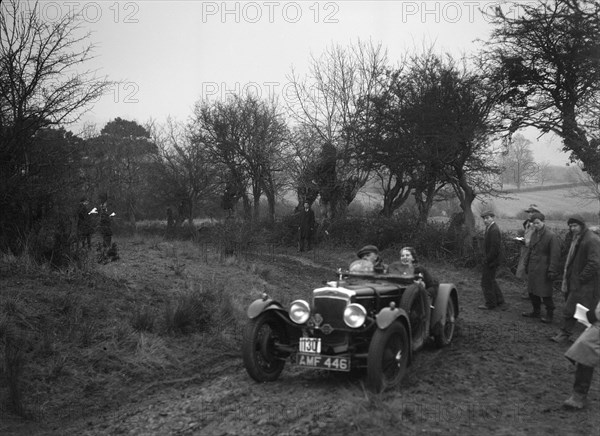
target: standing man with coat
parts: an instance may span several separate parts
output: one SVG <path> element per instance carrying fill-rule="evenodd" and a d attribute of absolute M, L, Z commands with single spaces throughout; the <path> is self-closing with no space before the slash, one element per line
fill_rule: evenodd
<path fill-rule="evenodd" d="M 568 220 L 568 225 L 572 237 L 565 264 L 561 289 L 566 300 L 563 315 L 563 322 L 561 330 L 552 340 L 559 343 L 567 341 L 573 333 L 576 322 L 574 315 L 577 303 L 581 304 L 589 309 L 595 308 L 600 298 L 600 238 L 593 232 L 588 229 L 581 215 L 574 214 Z"/>
<path fill-rule="evenodd" d="M 507 308 L 503 295 L 496 280 L 496 272 L 503 260 L 501 234 L 498 225 L 494 222 L 495 214 L 491 211 L 485 211 L 480 215 L 486 226 L 484 238 L 484 254 L 481 283 L 485 304 L 479 306 L 479 309 L 486 310 L 493 310 L 495 309 L 506 310 Z"/>
<path fill-rule="evenodd" d="M 305 245 L 309 251 L 312 249 L 312 237 L 314 233 L 315 223 L 315 218 L 314 211 L 310 208 L 310 204 L 305 201 L 303 205 L 303 208 L 300 213 L 299 220 L 298 234 L 299 238 L 299 251 L 301 252 L 305 251 Z"/>
<path fill-rule="evenodd" d="M 521 316 L 532 318 L 538 318 L 545 323 L 551 323 L 553 319 L 553 315 L 555 306 L 553 300 L 553 281 L 560 277 L 560 242 L 557 236 L 545 226 L 545 216 L 541 213 L 533 213 L 531 219 L 535 230 L 532 236 L 525 263 L 528 276 L 528 290 L 533 310 L 530 312 L 523 312 Z M 543 301 L 546 311 L 546 317 L 541 317 L 541 305 Z"/>

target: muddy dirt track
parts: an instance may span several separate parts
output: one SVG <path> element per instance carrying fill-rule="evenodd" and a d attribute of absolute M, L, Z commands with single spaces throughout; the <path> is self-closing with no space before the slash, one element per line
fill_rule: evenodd
<path fill-rule="evenodd" d="M 397 389 L 378 395 L 366 393 L 361 377 L 316 370 L 301 369 L 287 365 L 280 379 L 272 383 L 259 384 L 250 379 L 243 367 L 241 356 L 231 353 L 221 356 L 216 352 L 210 364 L 204 366 L 196 377 L 174 383 L 156 383 L 152 389 L 133 395 L 130 402 L 102 415 L 91 416 L 59 426 L 28 428 L 28 433 L 47 434 L 108 435 L 121 434 L 146 435 L 472 435 L 600 435 L 600 375 L 595 374 L 587 411 L 569 412 L 561 408 L 562 401 L 570 394 L 574 375 L 573 368 L 562 355 L 567 347 L 548 341 L 559 327 L 557 321 L 550 326 L 521 317 L 520 313 L 529 309 L 528 302 L 520 299 L 522 285 L 509 278 L 499 281 L 510 306 L 507 312 L 489 312 L 476 309 L 481 302 L 478 272 L 469 270 L 457 270 L 449 265 L 427 264 L 441 281 L 455 283 L 459 289 L 460 309 L 457 335 L 450 347 L 439 349 L 429 346 L 417 353 L 402 384 Z M 281 254 L 263 254 L 250 259 L 256 267 L 265 269 L 264 289 L 287 301 L 309 295 L 310 289 L 332 278 L 332 265 L 352 257 L 351 253 L 341 254 L 338 259 L 327 259 L 327 266 L 313 254 L 301 257 L 295 253 Z M 128 275 L 130 263 L 153 265 L 153 251 L 122 244 L 122 261 L 107 266 L 113 276 Z M 194 262 L 195 273 L 221 275 L 231 281 L 231 286 L 246 289 L 242 277 L 220 265 Z M 235 303 L 244 308 L 257 296 L 255 289 L 238 293 Z M 157 272 L 154 276 L 141 274 L 137 280 L 160 280 L 159 266 L 148 269 Z M 556 296 L 558 314 L 562 308 L 561 296 Z"/>

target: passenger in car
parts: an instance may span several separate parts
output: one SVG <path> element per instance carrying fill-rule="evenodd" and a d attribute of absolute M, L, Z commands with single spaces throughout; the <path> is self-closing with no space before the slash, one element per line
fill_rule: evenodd
<path fill-rule="evenodd" d="M 419 264 L 417 259 L 416 250 L 412 247 L 407 246 L 402 248 L 400 254 L 400 260 L 389 265 L 389 273 L 409 277 L 414 277 L 415 281 L 422 280 L 432 303 L 435 301 L 439 284 L 439 281 L 432 276 L 425 267 Z"/>

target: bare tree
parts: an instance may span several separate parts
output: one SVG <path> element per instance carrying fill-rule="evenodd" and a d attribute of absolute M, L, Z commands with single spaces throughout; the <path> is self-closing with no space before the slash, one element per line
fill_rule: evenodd
<path fill-rule="evenodd" d="M 514 183 L 519 190 L 522 185 L 530 183 L 539 179 L 540 171 L 540 167 L 535 161 L 530 146 L 531 142 L 521 134 L 517 134 L 513 136 L 508 144 L 506 153 L 502 157 L 501 164 L 503 167 L 503 181 L 510 183 Z"/>
<path fill-rule="evenodd" d="M 218 187 L 223 181 L 219 174 L 221 168 L 213 164 L 205 150 L 193 143 L 191 134 L 185 125 L 168 118 L 164 124 L 151 123 L 148 127 L 152 141 L 157 145 L 158 149 L 153 168 L 153 187 L 158 196 L 156 202 L 168 207 L 175 205 L 184 205 L 179 212 L 184 214 L 176 218 L 182 222 L 187 219 L 189 224 L 192 225 L 196 206 L 199 202 L 208 198 L 216 198 Z"/>
<path fill-rule="evenodd" d="M 571 152 L 571 161 L 581 161 L 585 170 L 600 182 L 600 150 L 598 116 L 600 97 L 600 5 L 599 0 L 539 0 L 534 4 L 521 2 L 517 7 L 524 13 L 519 16 L 505 15 L 498 9 L 493 21 L 496 25 L 489 44 L 488 57 L 496 66 L 496 80 L 505 84 L 505 117 L 512 121 L 510 128 L 511 132 L 523 126 L 533 126 L 544 132 L 554 132 L 563 139 L 564 151 Z"/>
<path fill-rule="evenodd" d="M 321 163 L 330 169 L 330 173 L 320 179 L 329 186 L 319 186 L 324 216 L 330 217 L 344 213 L 348 204 L 352 201 L 369 176 L 369 171 L 362 164 L 356 153 L 356 148 L 360 140 L 354 127 L 359 118 L 369 119 L 371 115 L 371 108 L 368 97 L 379 91 L 388 56 L 382 47 L 359 41 L 347 49 L 338 45 L 329 47 L 319 58 L 311 57 L 309 76 L 302 80 L 293 70 L 289 78 L 293 86 L 293 99 L 289 107 L 297 122 L 309 126 L 317 132 L 322 150 L 321 154 L 328 161 Z M 336 164 L 332 168 L 333 159 Z"/>
<path fill-rule="evenodd" d="M 569 193 L 571 197 L 577 198 L 581 200 L 582 205 L 594 203 L 598 203 L 598 224 L 600 224 L 600 184 L 588 172 L 584 172 L 580 165 L 576 166 L 576 170 L 571 173 L 573 181 L 579 184 L 579 188 L 571 189 Z"/>
<path fill-rule="evenodd" d="M 247 218 L 259 219 L 260 196 L 266 195 L 269 206 L 269 219 L 274 221 L 275 200 L 279 186 L 276 174 L 283 171 L 282 150 L 287 140 L 287 127 L 275 104 L 261 101 L 250 95 L 244 97 L 236 96 L 225 102 L 201 102 L 196 105 L 195 112 L 190 128 L 193 133 L 192 139 L 195 145 L 204 149 L 216 165 L 222 165 L 229 172 L 230 184 L 235 192 L 241 192 Z M 252 197 L 252 208 L 249 200 L 248 191 Z"/>
<path fill-rule="evenodd" d="M 27 186 L 29 175 L 40 173 L 34 165 L 45 160 L 34 158 L 31 153 L 44 153 L 44 149 L 33 147 L 34 139 L 39 130 L 54 126 L 64 126 L 79 119 L 95 100 L 108 90 L 110 82 L 96 76 L 93 71 L 81 70 L 91 58 L 93 46 L 88 41 L 91 34 L 82 32 L 80 15 L 68 14 L 53 22 L 46 22 L 40 15 L 38 3 L 20 2 L 16 0 L 0 2 L 0 226 L 1 238 L 27 234 L 32 225 L 32 211 L 39 208 L 23 188 Z"/>

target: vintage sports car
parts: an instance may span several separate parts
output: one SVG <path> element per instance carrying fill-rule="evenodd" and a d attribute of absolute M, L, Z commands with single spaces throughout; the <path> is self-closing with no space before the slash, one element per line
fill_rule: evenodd
<path fill-rule="evenodd" d="M 371 391 L 379 392 L 399 384 L 406 372 L 413 353 L 430 341 L 442 348 L 452 341 L 459 309 L 457 288 L 452 284 L 442 284 L 428 292 L 419 277 L 379 273 L 367 269 L 353 268 L 354 263 L 347 271 L 339 270 L 337 280 L 329 282 L 325 286 L 313 290 L 312 303 L 302 300 L 294 300 L 288 309 L 266 295 L 252 303 L 247 310 L 249 321 L 245 327 L 242 348 L 244 365 L 249 375 L 255 380 L 261 382 L 277 380 L 287 361 L 303 367 L 335 371 L 366 370 L 366 384 Z"/>

